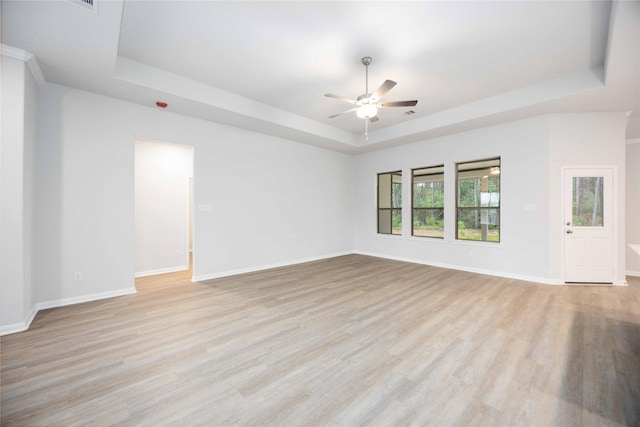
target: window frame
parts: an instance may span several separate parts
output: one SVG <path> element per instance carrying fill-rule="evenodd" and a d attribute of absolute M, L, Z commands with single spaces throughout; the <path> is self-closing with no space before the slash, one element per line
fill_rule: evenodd
<path fill-rule="evenodd" d="M 376 223 L 377 227 L 376 232 L 380 235 L 390 235 L 401 236 L 403 231 L 402 226 L 402 170 L 395 170 L 386 172 L 378 173 L 376 177 Z M 391 175 L 389 193 L 390 200 L 389 207 L 380 208 L 380 201 L 381 197 L 380 192 L 380 177 L 383 175 Z M 396 182 L 395 184 L 400 184 L 400 207 L 393 207 L 393 194 L 394 176 L 400 176 L 400 182 Z M 380 225 L 381 218 L 380 211 L 389 211 L 389 219 L 391 223 L 389 227 L 390 232 L 382 232 Z M 394 233 L 393 223 L 394 211 L 398 212 L 400 216 L 400 233 Z"/>
<path fill-rule="evenodd" d="M 502 173 L 502 165 L 501 156 L 482 159 L 459 162 L 455 162 L 455 241 L 466 242 L 473 242 L 494 244 L 498 244 L 502 241 L 501 212 Z M 470 207 L 464 206 L 460 206 L 460 166 L 463 165 L 497 162 L 497 165 L 480 166 L 476 168 L 463 170 L 463 172 L 486 170 L 489 174 L 493 168 L 497 168 L 498 182 L 498 206 L 476 206 Z M 481 240 L 460 238 L 459 229 L 460 215 L 460 210 L 478 210 L 479 212 L 486 211 L 488 216 L 491 210 L 497 211 L 498 227 L 498 240 L 489 240 L 487 230 L 487 240 Z"/>
<path fill-rule="evenodd" d="M 411 236 L 421 238 L 444 239 L 444 232 L 445 228 L 444 224 L 445 220 L 445 207 L 444 196 L 446 187 L 445 186 L 445 164 L 437 165 L 424 167 L 414 168 L 411 169 Z M 443 191 L 443 202 L 442 207 L 415 207 L 415 191 L 414 187 L 416 183 L 415 178 L 418 176 L 429 176 L 432 175 L 442 175 Z M 434 211 L 442 211 L 442 218 L 443 222 L 442 231 L 442 236 L 431 236 L 415 235 L 415 214 L 416 210 L 427 211 L 425 212 Z M 428 170 L 431 169 L 435 172 L 416 175 L 416 171 Z"/>

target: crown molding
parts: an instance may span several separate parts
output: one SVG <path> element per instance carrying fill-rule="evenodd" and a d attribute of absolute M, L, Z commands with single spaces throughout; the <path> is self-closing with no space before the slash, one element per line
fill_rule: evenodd
<path fill-rule="evenodd" d="M 28 52 L 21 49 L 10 46 L 4 44 L 0 44 L 0 54 L 11 58 L 25 62 L 32 75 L 38 86 L 43 86 L 46 82 L 44 76 L 35 56 Z"/>

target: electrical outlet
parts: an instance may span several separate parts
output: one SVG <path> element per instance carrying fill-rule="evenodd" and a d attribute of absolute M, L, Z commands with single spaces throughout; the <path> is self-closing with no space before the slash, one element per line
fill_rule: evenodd
<path fill-rule="evenodd" d="M 75 272 L 74 275 L 74 281 L 82 281 L 82 273 L 80 272 Z"/>

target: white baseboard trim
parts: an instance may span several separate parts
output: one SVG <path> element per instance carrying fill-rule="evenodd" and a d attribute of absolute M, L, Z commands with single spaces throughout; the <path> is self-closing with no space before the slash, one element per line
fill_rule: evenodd
<path fill-rule="evenodd" d="M 172 267 L 154 270 L 139 272 L 135 273 L 133 277 L 137 278 L 155 275 L 162 274 L 184 271 L 189 269 L 189 265 L 184 265 L 182 266 Z"/>
<path fill-rule="evenodd" d="M 105 299 L 137 293 L 135 287 L 127 288 L 92 294 L 46 301 L 37 303 L 36 306 L 38 310 L 61 307 L 81 303 Z"/>
<path fill-rule="evenodd" d="M 80 296 L 40 302 L 35 304 L 29 313 L 25 321 L 7 325 L 3 325 L 0 329 L 0 336 L 26 331 L 30 326 L 38 311 L 45 309 L 60 307 L 75 304 L 110 298 L 133 294 L 137 293 L 135 287 L 131 288 L 126 288 L 117 290 L 98 293 Z"/>
<path fill-rule="evenodd" d="M 353 251 L 345 251 L 347 252 L 334 253 L 320 256 L 301 259 L 253 267 L 233 270 L 217 273 L 193 276 L 191 282 L 197 282 L 242 274 L 260 271 L 310 262 L 353 254 Z"/>
<path fill-rule="evenodd" d="M 22 332 L 28 329 L 31 323 L 35 317 L 38 311 L 35 305 L 31 309 L 26 318 L 25 321 L 11 324 L 7 325 L 3 325 L 0 328 L 0 336 L 2 336 L 20 332 Z"/>
<path fill-rule="evenodd" d="M 509 273 L 492 270 L 480 269 L 475 268 L 449 264 L 433 262 L 417 259 L 393 256 L 368 252 L 356 251 L 355 253 L 363 255 L 388 259 L 399 261 L 425 265 L 436 267 L 468 272 L 478 274 L 487 275 L 506 278 L 548 285 L 564 285 L 564 282 L 558 279 L 553 279 L 530 276 Z"/>
<path fill-rule="evenodd" d="M 628 276 L 640 277 L 640 271 L 633 271 L 627 270 L 626 273 L 627 277 Z"/>

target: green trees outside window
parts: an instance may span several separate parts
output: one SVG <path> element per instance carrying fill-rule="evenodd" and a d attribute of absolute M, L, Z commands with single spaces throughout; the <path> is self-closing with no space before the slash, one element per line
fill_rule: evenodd
<path fill-rule="evenodd" d="M 457 190 L 456 235 L 458 240 L 470 240 L 496 242 L 500 242 L 500 158 L 456 164 L 457 174 Z"/>
<path fill-rule="evenodd" d="M 386 172 L 378 174 L 378 234 L 393 234 L 402 235 L 402 171 Z"/>
<path fill-rule="evenodd" d="M 603 177 L 574 177 L 572 182 L 573 188 L 572 213 L 572 226 L 577 227 L 589 226 L 593 227 L 597 226 L 602 227 L 604 223 L 603 212 Z"/>
<path fill-rule="evenodd" d="M 444 165 L 416 169 L 412 169 L 412 236 L 444 238 Z"/>

